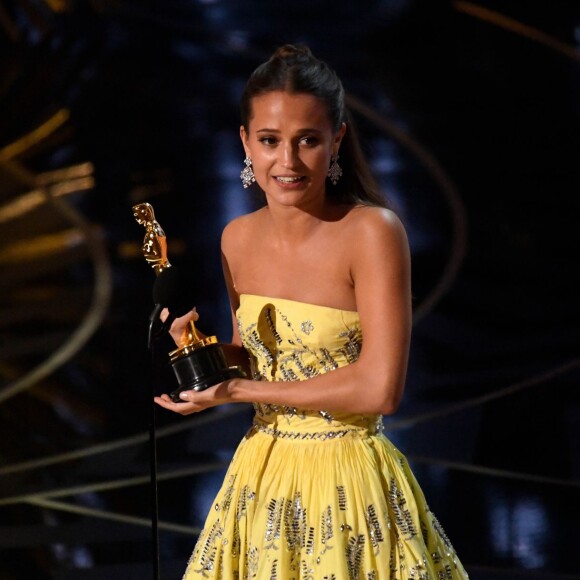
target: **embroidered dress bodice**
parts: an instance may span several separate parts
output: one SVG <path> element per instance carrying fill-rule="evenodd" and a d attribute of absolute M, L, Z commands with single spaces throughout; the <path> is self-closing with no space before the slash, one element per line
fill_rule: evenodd
<path fill-rule="evenodd" d="M 239 332 L 246 350 L 250 353 L 254 379 L 265 381 L 297 381 L 306 380 L 350 364 L 358 359 L 362 346 L 362 335 L 359 316 L 356 312 L 285 299 L 242 294 L 237 314 Z M 369 432 L 375 435 L 382 427 L 382 416 L 333 413 L 323 410 L 309 410 L 293 408 L 280 405 L 254 404 L 256 415 L 254 426 L 264 429 L 266 425 L 288 437 L 293 433 L 302 433 L 304 438 L 313 437 L 337 437 L 349 435 L 345 430 L 353 430 L 363 435 Z"/>

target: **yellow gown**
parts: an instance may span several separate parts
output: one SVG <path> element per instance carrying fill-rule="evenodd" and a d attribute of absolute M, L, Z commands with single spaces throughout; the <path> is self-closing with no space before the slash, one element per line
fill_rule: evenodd
<path fill-rule="evenodd" d="M 238 447 L 185 572 L 184 579 L 265 580 L 452 580 L 468 578 L 439 522 L 431 512 L 405 458 L 382 433 L 382 417 L 303 410 L 276 405 L 256 404 L 254 423 Z M 266 381 L 291 381 L 307 379 L 354 362 L 361 351 L 362 337 L 358 313 L 294 301 L 242 294 L 237 315 L 241 338 L 252 358 L 254 379 Z"/>

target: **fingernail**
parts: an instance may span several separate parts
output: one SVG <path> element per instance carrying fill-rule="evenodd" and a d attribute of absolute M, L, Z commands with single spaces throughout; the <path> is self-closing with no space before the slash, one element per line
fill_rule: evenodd
<path fill-rule="evenodd" d="M 180 398 L 186 400 L 190 399 L 189 398 L 189 396 L 187 392 L 181 392 L 179 395 Z"/>

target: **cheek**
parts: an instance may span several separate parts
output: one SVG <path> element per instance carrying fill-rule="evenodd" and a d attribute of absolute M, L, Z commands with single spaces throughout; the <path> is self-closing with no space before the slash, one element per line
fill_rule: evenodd
<path fill-rule="evenodd" d="M 311 159 L 310 165 L 311 169 L 325 176 L 328 170 L 330 163 L 330 155 L 325 151 L 319 153 Z"/>
<path fill-rule="evenodd" d="M 268 155 L 267 153 L 261 152 L 256 153 L 255 151 L 253 156 L 251 156 L 253 165 L 255 171 L 261 172 L 266 171 L 273 161 L 272 159 L 272 155 Z"/>
<path fill-rule="evenodd" d="M 262 183 L 265 187 L 266 180 L 267 181 L 272 170 L 274 163 L 270 157 L 262 152 L 256 153 L 255 151 L 253 156 L 251 156 L 254 175 L 257 181 Z"/>

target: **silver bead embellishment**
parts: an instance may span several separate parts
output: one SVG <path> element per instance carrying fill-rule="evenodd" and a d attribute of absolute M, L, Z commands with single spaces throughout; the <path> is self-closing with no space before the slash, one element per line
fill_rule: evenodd
<path fill-rule="evenodd" d="M 244 158 L 245 167 L 240 174 L 240 176 L 244 189 L 248 188 L 251 184 L 255 182 L 255 178 L 252 166 L 252 162 L 250 158 L 246 156 L 245 160 Z"/>
<path fill-rule="evenodd" d="M 328 177 L 335 187 L 343 173 L 342 169 L 338 163 L 339 155 L 337 154 L 331 157 L 331 163 L 328 172 Z"/>

